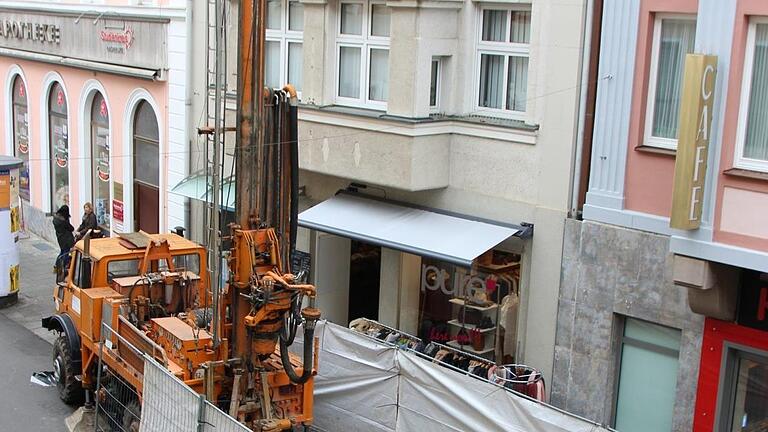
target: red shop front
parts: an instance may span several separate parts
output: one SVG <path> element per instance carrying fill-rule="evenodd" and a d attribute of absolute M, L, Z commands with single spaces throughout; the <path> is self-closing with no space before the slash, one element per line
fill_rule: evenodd
<path fill-rule="evenodd" d="M 694 432 L 747 432 L 768 431 L 768 274 L 744 270 L 741 276 L 736 323 L 706 318 L 703 336 L 694 425 Z"/>

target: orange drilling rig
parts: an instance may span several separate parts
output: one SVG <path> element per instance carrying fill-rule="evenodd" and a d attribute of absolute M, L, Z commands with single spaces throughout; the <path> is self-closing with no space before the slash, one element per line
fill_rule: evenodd
<path fill-rule="evenodd" d="M 278 90 L 264 88 L 264 46 L 265 0 L 247 0 L 239 3 L 238 112 L 235 143 L 236 189 L 236 222 L 221 231 L 218 212 L 221 196 L 221 176 L 214 170 L 210 208 L 216 209 L 209 221 L 214 240 L 204 248 L 176 233 L 167 234 L 129 233 L 94 240 L 87 235 L 73 247 L 70 265 L 53 290 L 57 313 L 42 320 L 45 328 L 59 332 L 53 355 L 54 371 L 61 399 L 70 404 L 102 397 L 95 385 L 99 361 L 135 393 L 134 400 L 119 401 L 126 408 L 120 421 L 123 430 L 138 430 L 140 420 L 134 413 L 143 398 L 143 359 L 127 347 L 127 343 L 158 361 L 181 380 L 254 431 L 267 432 L 308 428 L 313 418 L 313 378 L 317 365 L 314 329 L 321 312 L 313 306 L 317 289 L 291 272 L 290 265 L 295 248 L 298 194 L 297 95 L 290 85 Z M 300 325 L 304 328 L 304 344 L 302 357 L 288 352 Z M 227 130 L 219 120 L 214 127 L 200 128 L 200 134 L 214 134 L 220 139 Z M 220 272 L 214 269 L 224 256 L 229 274 L 224 286 L 218 286 Z M 214 161 L 222 160 L 222 148 L 214 148 Z M 216 263 L 206 263 L 211 248 L 215 250 Z M 104 335 L 106 325 L 112 333 Z"/>

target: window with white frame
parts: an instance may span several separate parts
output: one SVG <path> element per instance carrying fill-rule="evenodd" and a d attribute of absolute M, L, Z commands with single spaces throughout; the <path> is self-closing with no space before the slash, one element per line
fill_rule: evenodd
<path fill-rule="evenodd" d="M 531 24 L 531 10 L 500 8 L 493 7 L 481 9 L 477 55 L 477 70 L 479 75 L 477 91 L 478 96 L 477 101 L 478 111 L 482 113 L 509 115 L 524 114 L 526 110 Z"/>
<path fill-rule="evenodd" d="M 677 146 L 679 113 L 685 61 L 686 55 L 693 52 L 696 28 L 696 17 L 688 16 L 658 15 L 654 22 L 650 73 L 646 106 L 644 145 L 674 150 Z"/>
<path fill-rule="evenodd" d="M 430 112 L 438 112 L 440 109 L 440 99 L 442 72 L 442 61 L 440 57 L 433 57 L 430 64 L 430 81 L 429 104 Z"/>
<path fill-rule="evenodd" d="M 280 88 L 286 83 L 292 84 L 300 94 L 302 88 L 303 48 L 303 27 L 304 23 L 303 5 L 297 0 L 267 0 L 267 23 L 265 49 L 265 84 L 271 88 Z"/>
<path fill-rule="evenodd" d="M 768 116 L 768 18 L 752 19 L 749 27 L 745 55 L 740 107 L 737 132 L 735 165 L 740 168 L 768 172 Z"/>
<path fill-rule="evenodd" d="M 390 17 L 390 10 L 383 2 L 365 1 L 342 1 L 339 5 L 339 11 L 337 43 L 337 82 L 336 101 L 341 104 L 381 109 L 385 109 L 388 96 Z"/>

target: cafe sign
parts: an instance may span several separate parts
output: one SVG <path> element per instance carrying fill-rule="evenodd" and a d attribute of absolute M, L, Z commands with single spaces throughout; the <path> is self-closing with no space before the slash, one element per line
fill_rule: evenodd
<path fill-rule="evenodd" d="M 717 57 L 703 54 L 687 54 L 685 62 L 684 77 L 680 108 L 678 141 L 675 165 L 672 208 L 670 220 L 670 227 L 678 229 L 691 230 L 699 228 L 701 221 L 705 178 L 706 177 L 708 152 L 711 136 L 711 128 L 713 112 L 714 89 L 716 80 Z"/>

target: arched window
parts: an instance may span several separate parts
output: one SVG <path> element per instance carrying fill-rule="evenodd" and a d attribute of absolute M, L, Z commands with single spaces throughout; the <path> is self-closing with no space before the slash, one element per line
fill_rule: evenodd
<path fill-rule="evenodd" d="M 157 233 L 159 229 L 159 130 L 156 115 L 150 104 L 146 101 L 141 101 L 137 107 L 133 122 L 134 170 L 134 226 L 136 231 L 141 230 L 151 233 Z"/>
<path fill-rule="evenodd" d="M 63 88 L 59 83 L 54 83 L 51 87 L 48 99 L 50 155 L 51 179 L 51 203 L 53 212 L 64 204 L 69 205 L 68 142 L 68 116 L 67 103 Z"/>
<path fill-rule="evenodd" d="M 19 195 L 26 200 L 30 199 L 29 152 L 29 136 L 28 109 L 26 89 L 20 75 L 16 75 L 13 82 L 12 105 L 12 120 L 14 151 L 14 155 L 24 162 L 20 170 L 19 189 Z"/>
<path fill-rule="evenodd" d="M 101 92 L 96 92 L 93 97 L 91 109 L 91 123 L 92 185 L 93 209 L 99 226 L 107 232 L 110 228 L 110 176 L 109 115 L 107 104 Z"/>

